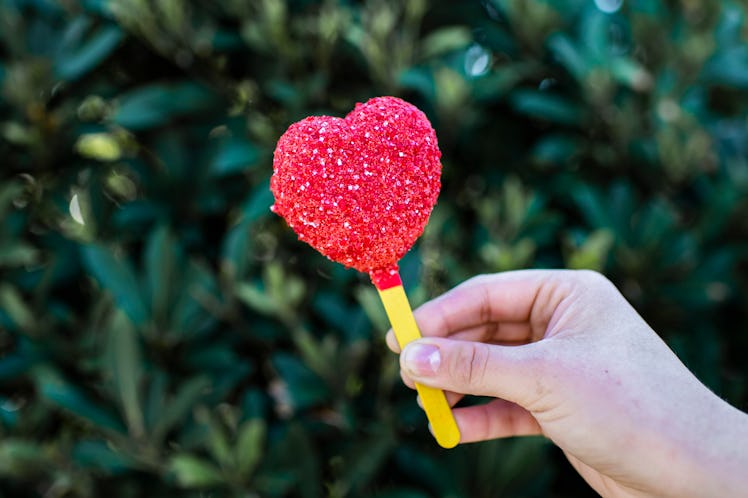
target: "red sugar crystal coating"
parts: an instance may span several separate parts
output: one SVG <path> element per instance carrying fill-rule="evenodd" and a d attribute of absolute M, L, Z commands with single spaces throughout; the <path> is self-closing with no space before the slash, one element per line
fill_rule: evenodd
<path fill-rule="evenodd" d="M 395 97 L 377 97 L 357 106 L 344 119 L 326 116 L 309 117 L 290 126 L 279 140 L 274 155 L 274 171 L 270 184 L 275 200 L 272 210 L 283 217 L 299 237 L 330 259 L 370 274 L 375 284 L 389 282 L 397 271 L 397 263 L 422 233 L 439 193 L 441 165 L 436 135 L 425 115 L 413 105 Z"/>

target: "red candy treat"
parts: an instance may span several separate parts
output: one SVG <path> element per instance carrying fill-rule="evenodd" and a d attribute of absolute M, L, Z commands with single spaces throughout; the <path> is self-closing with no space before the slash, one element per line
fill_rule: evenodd
<path fill-rule="evenodd" d="M 413 105 L 394 97 L 377 97 L 357 106 L 344 119 L 326 116 L 309 117 L 290 126 L 279 140 L 274 155 L 274 172 L 269 185 L 276 201 L 271 210 L 282 216 L 299 237 L 330 259 L 369 274 L 378 288 L 389 287 L 388 281 L 397 277 L 397 263 L 422 233 L 440 191 L 441 157 L 434 131 L 425 115 Z"/>

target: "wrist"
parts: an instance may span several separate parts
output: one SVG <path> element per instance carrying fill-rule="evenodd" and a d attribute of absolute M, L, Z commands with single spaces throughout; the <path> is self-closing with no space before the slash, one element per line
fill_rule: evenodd
<path fill-rule="evenodd" d="M 689 462 L 688 469 L 684 474 L 684 484 L 681 496 L 705 497 L 742 496 L 748 493 L 748 430 L 748 415 L 729 405 L 710 392 L 714 399 L 708 416 L 704 417 L 701 429 L 690 435 L 686 450 L 686 457 Z"/>

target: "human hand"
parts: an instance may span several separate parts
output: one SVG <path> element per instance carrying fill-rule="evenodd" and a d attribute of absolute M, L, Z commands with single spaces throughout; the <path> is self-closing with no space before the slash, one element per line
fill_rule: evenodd
<path fill-rule="evenodd" d="M 521 271 L 475 277 L 414 311 L 423 339 L 410 343 L 400 355 L 401 372 L 404 382 L 413 388 L 415 382 L 445 390 L 452 406 L 466 394 L 496 397 L 487 404 L 453 409 L 464 443 L 508 436 L 543 434 L 560 447 L 583 478 L 603 496 L 748 496 L 748 416 L 724 402 L 700 383 L 635 311 L 607 279 L 590 271 Z M 401 351 L 391 330 L 387 335 L 388 346 L 395 352 Z"/>

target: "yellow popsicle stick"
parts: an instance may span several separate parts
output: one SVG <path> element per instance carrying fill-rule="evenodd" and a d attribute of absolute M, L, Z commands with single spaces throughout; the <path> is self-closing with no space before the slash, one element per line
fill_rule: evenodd
<path fill-rule="evenodd" d="M 450 407 L 442 390 L 416 383 L 416 388 L 421 400 L 435 438 L 438 444 L 445 448 L 453 448 L 460 442 L 460 433 Z M 410 306 L 402 284 L 382 290 L 377 289 L 398 342 L 401 348 L 410 342 L 421 337 Z"/>

